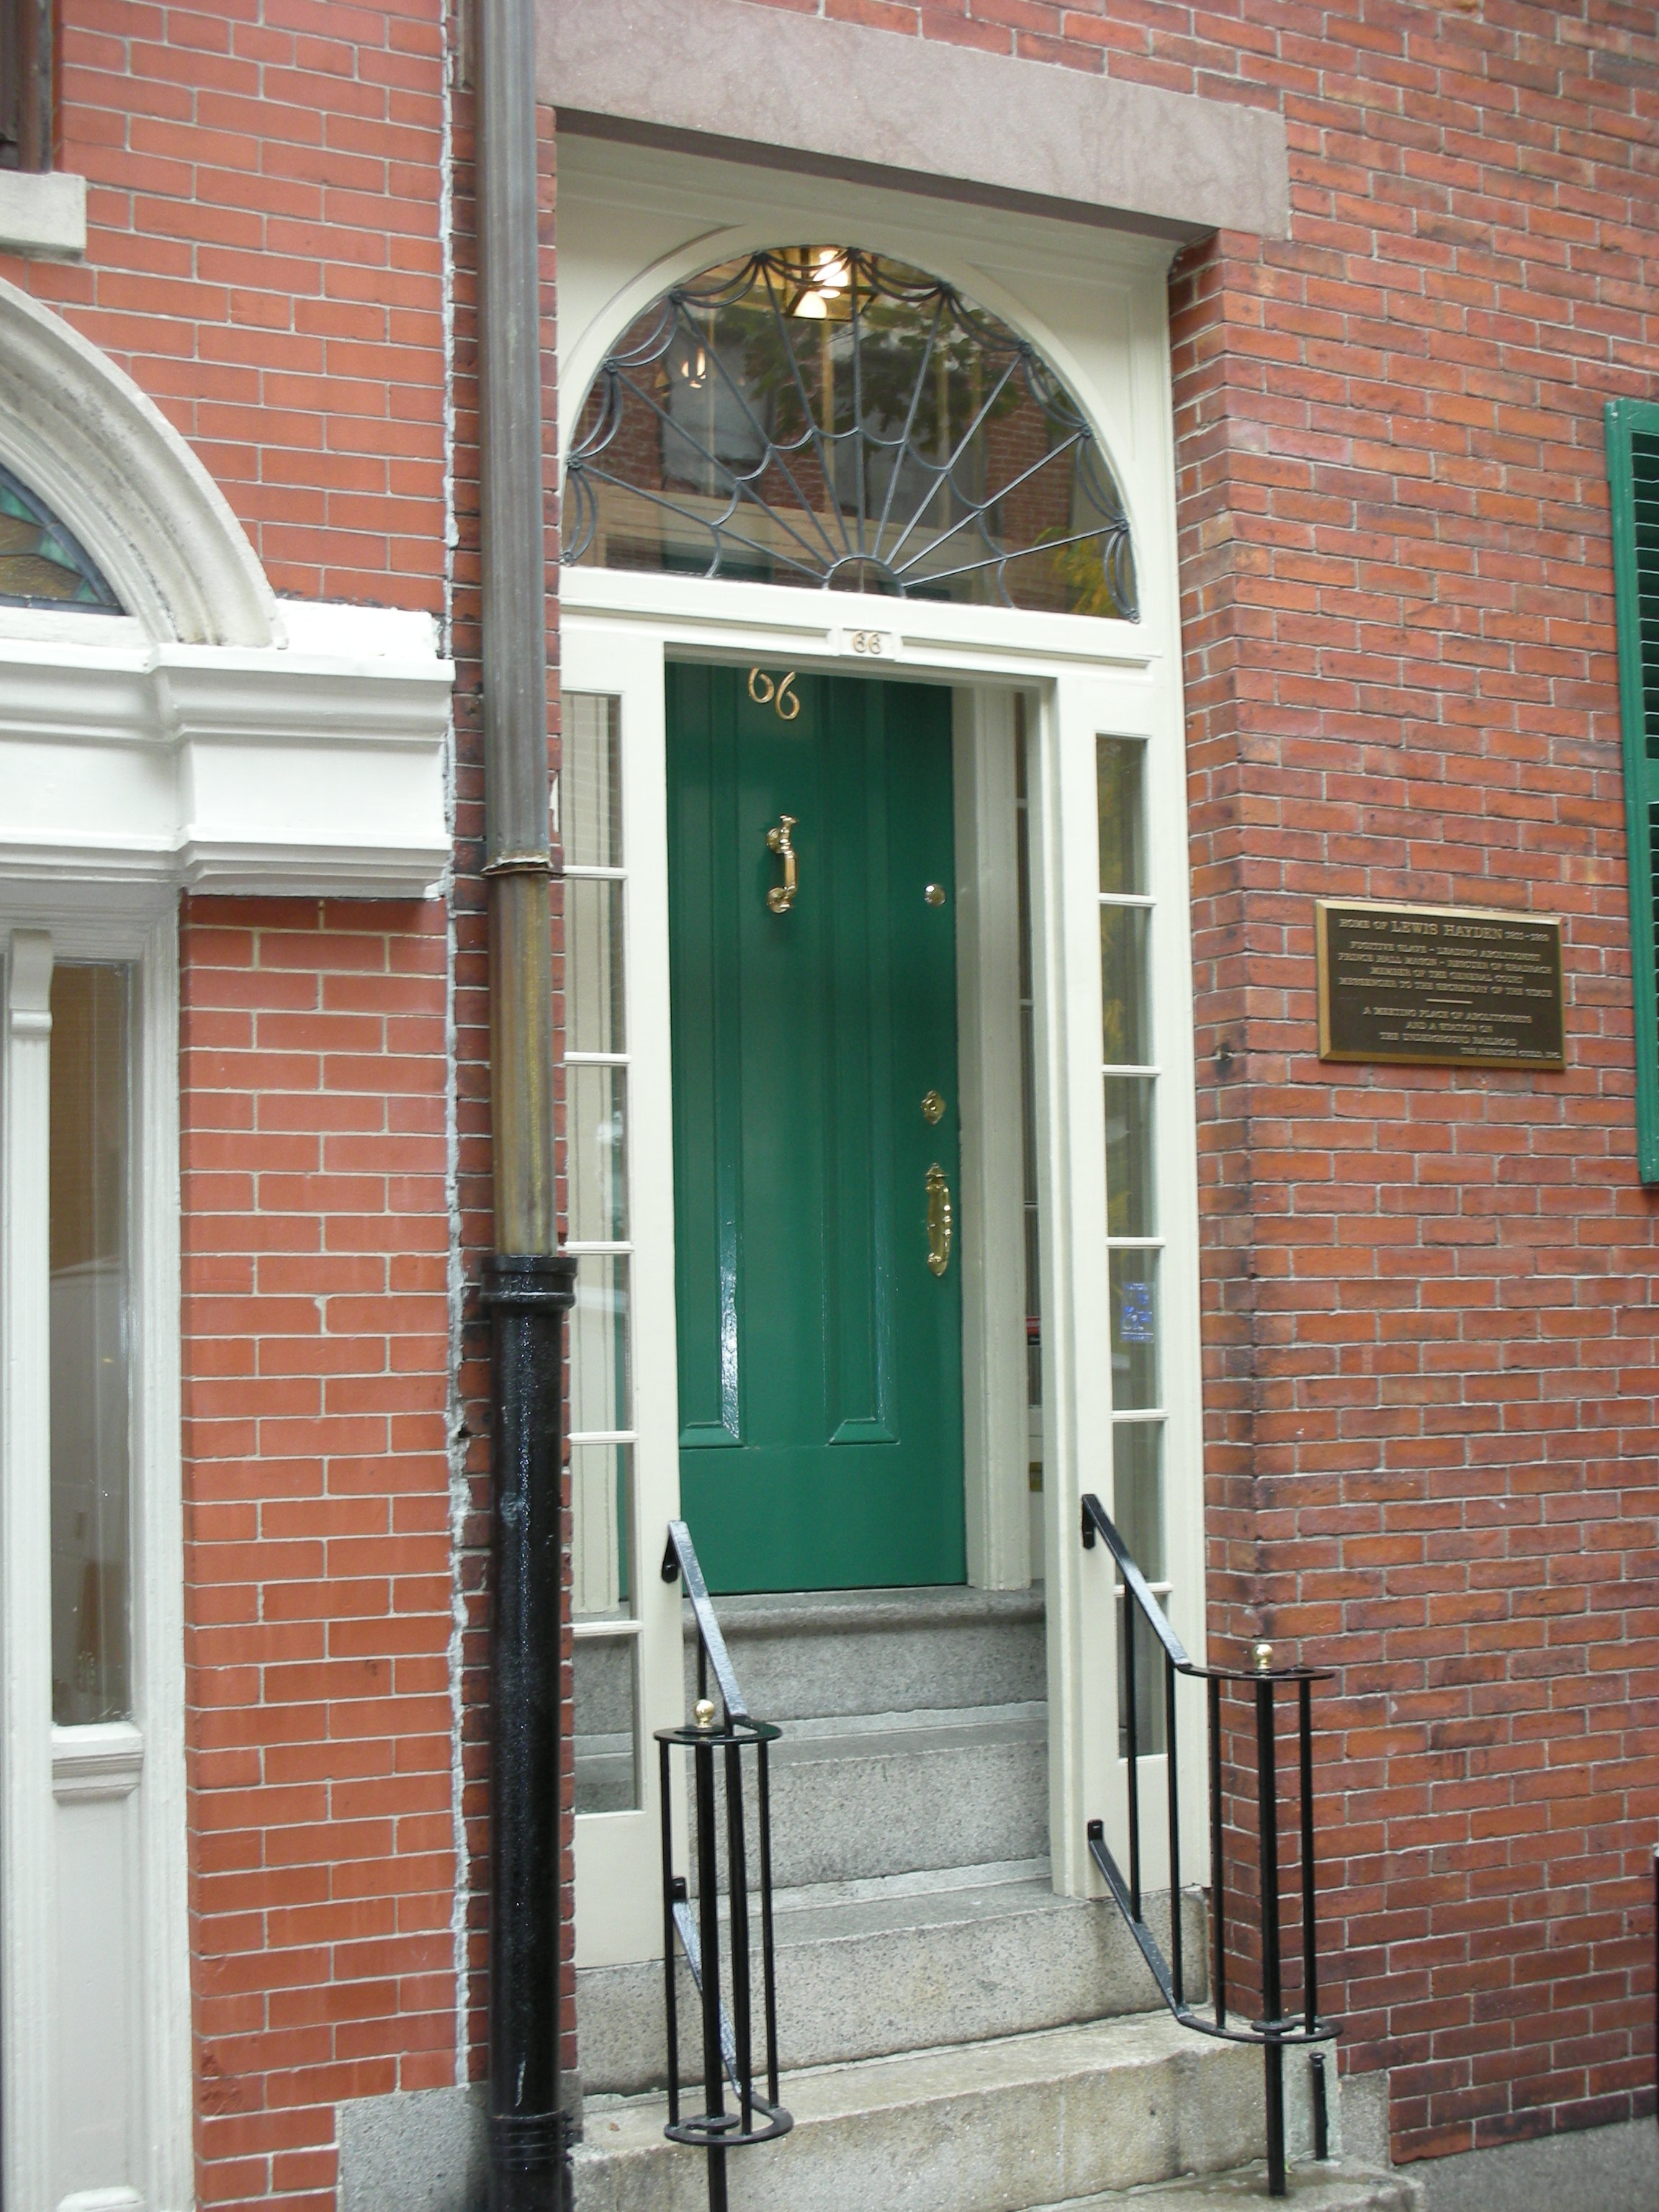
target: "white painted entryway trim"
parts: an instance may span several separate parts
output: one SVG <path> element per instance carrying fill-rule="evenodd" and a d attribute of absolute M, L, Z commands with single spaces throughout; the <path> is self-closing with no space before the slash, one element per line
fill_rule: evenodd
<path fill-rule="evenodd" d="M 0 279 L 0 459 L 58 514 L 94 557 L 124 605 L 155 639 L 254 647 L 282 642 L 283 627 L 270 585 L 243 528 L 195 451 L 131 377 L 61 314 Z"/>
<path fill-rule="evenodd" d="M 435 622 L 423 613 L 277 600 L 241 526 L 194 450 L 129 375 L 58 314 L 0 280 L 0 460 L 70 526 L 106 577 L 125 612 L 0 606 L 0 889 L 80 878 L 90 882 L 337 896 L 422 896 L 450 864 L 444 778 L 453 667 L 439 654 Z"/>
<path fill-rule="evenodd" d="M 46 2208 L 52 2200 L 52 1933 L 55 1923 L 53 1818 L 50 1758 L 50 1501 L 41 1452 L 49 1419 L 49 1213 L 46 1162 L 49 1115 L 51 939 L 42 930 L 13 933 L 7 958 L 3 1070 L 0 1076 L 0 1215 L 5 1228 L 0 1258 L 0 1933 L 6 1948 L 0 1966 L 0 2191 L 8 2204 Z"/>
<path fill-rule="evenodd" d="M 158 2212 L 183 2212 L 193 2199 L 184 1717 L 182 1465 L 180 1438 L 177 921 L 171 896 L 141 888 L 91 910 L 58 885 L 54 903 L 9 931 L 0 1109 L 0 1217 L 5 1223 L 0 1284 L 0 1924 L 6 1947 L 0 1986 L 0 2096 L 5 2100 L 0 2181 L 7 2204 L 53 2207 L 65 2104 L 76 2082 L 62 2054 L 79 2041 L 58 1966 L 61 1917 L 75 1902 L 59 1894 L 57 1873 L 68 1821 L 109 1803 L 125 1806 L 118 1869 L 129 1896 L 131 2017 L 101 2026 L 125 2041 L 131 2113 L 131 2171 L 94 2194 Z M 51 975 L 55 963 L 73 959 L 131 962 L 136 972 L 132 1033 L 133 1214 L 131 1721 L 68 1729 L 52 1726 L 50 1551 L 47 1188 Z"/>
<path fill-rule="evenodd" d="M 1169 660 L 1140 654 L 1116 667 L 1024 656 L 992 684 L 970 643 L 914 653 L 901 633 L 885 675 L 971 687 L 988 720 L 1019 690 L 1035 703 L 1028 738 L 1044 1356 L 1046 1591 L 1049 1654 L 1050 1832 L 1056 1887 L 1079 1895 L 1099 1888 L 1084 1845 L 1086 1818 L 1100 1814 L 1121 1856 L 1125 1847 L 1112 1604 L 1079 1540 L 1079 1498 L 1088 1489 L 1111 1503 L 1112 1482 L 1095 741 L 1100 733 L 1146 740 L 1151 889 L 1158 913 L 1153 981 L 1160 1019 L 1159 1198 L 1165 1232 L 1163 1324 L 1170 1613 L 1189 1652 L 1202 1659 L 1205 1626 L 1191 969 L 1183 750 L 1177 673 Z M 639 1729 L 645 1746 L 640 1808 L 576 1819 L 578 1964 L 655 1956 L 660 1947 L 658 1788 L 650 1733 L 683 1717 L 678 1597 L 653 1574 L 663 1523 L 679 1509 L 674 1322 L 664 674 L 666 659 L 694 653 L 742 663 L 760 649 L 747 599 L 763 591 L 773 604 L 763 638 L 767 665 L 876 671 L 839 648 L 843 630 L 895 619 L 892 602 L 705 582 L 685 609 L 684 579 L 566 576 L 561 652 L 564 687 L 620 701 L 629 890 L 626 950 L 635 1117 L 629 1139 L 635 1313 L 636 1626 L 592 1625 L 592 1636 L 627 1632 L 639 1646 Z M 1192 1699 L 1183 1710 L 1183 1758 L 1201 1757 L 1202 1713 Z M 1162 1846 L 1148 1824 L 1147 1881 L 1162 1880 Z M 1202 1878 L 1205 1838 L 1195 1834 L 1183 1878 Z M 625 611 L 610 603 L 619 580 L 634 592 Z"/>
<path fill-rule="evenodd" d="M 653 836 L 629 835 L 628 959 L 636 1097 L 650 1091 L 655 1122 L 630 1137 L 636 1299 L 641 1735 L 682 1717 L 679 1607 L 653 1586 L 661 1525 L 678 1503 L 667 998 L 663 666 L 671 657 L 870 673 L 950 684 L 989 728 L 1024 694 L 1027 713 L 1044 1357 L 1044 1555 L 1049 1662 L 1050 1830 L 1055 1886 L 1074 1894 L 1097 1891 L 1084 1824 L 1099 1815 L 1121 1855 L 1124 1818 L 1112 1601 L 1078 1534 L 1083 1491 L 1112 1500 L 1112 1428 L 1096 769 L 1097 736 L 1145 740 L 1158 1037 L 1158 1121 L 1170 1613 L 1190 1652 L 1202 1657 L 1205 1620 L 1190 914 L 1164 246 L 1002 210 L 963 209 L 859 184 L 810 180 L 664 149 L 569 138 L 562 143 L 559 382 L 564 451 L 592 377 L 633 321 L 672 283 L 760 246 L 853 241 L 944 277 L 1020 332 L 1065 379 L 1109 458 L 1133 528 L 1142 615 L 1138 623 L 580 567 L 562 575 L 562 677 L 568 690 L 606 692 L 620 700 L 625 793 L 637 790 Z M 576 1820 L 578 1962 L 652 1957 L 660 1950 L 655 1759 L 646 1757 L 641 1809 Z M 985 1510 L 986 1575 L 997 1580 L 992 1516 Z M 1202 1874 L 1202 1837 L 1184 1875 Z M 642 1019 L 641 992 L 661 1035 Z"/>
<path fill-rule="evenodd" d="M 285 604 L 288 645 L 226 647 L 149 642 L 131 618 L 0 609 L 0 785 L 8 798 L 0 822 L 0 886 L 59 885 L 67 875 L 102 882 L 234 891 L 404 897 L 424 896 L 449 865 L 444 775 L 453 667 L 437 653 L 434 624 L 422 614 Z"/>

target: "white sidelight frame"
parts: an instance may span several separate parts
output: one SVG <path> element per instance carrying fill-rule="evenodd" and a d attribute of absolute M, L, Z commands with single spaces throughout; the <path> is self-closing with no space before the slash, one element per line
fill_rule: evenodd
<path fill-rule="evenodd" d="M 1047 1588 L 1053 1877 L 1062 1893 L 1097 1893 L 1084 1828 L 1098 1815 L 1121 1856 L 1125 1815 L 1111 1585 L 1079 1534 L 1083 1492 L 1112 1501 L 1112 1436 L 1096 763 L 1099 736 L 1143 741 L 1156 1029 L 1166 1558 L 1172 1617 L 1195 1659 L 1205 1653 L 1197 1214 L 1189 901 L 1164 245 L 1043 219 L 941 206 L 909 195 L 736 167 L 682 153 L 584 139 L 564 133 L 561 157 L 561 450 L 596 369 L 630 323 L 675 281 L 758 246 L 843 240 L 943 276 L 1029 339 L 1068 382 L 1111 459 L 1133 527 L 1142 616 L 1139 623 L 578 566 L 562 573 L 562 682 L 567 693 L 602 693 L 619 702 L 628 884 L 626 934 L 631 1121 L 628 1139 L 634 1315 L 634 1619 L 578 1626 L 578 1637 L 627 1635 L 637 1646 L 639 1808 L 576 1819 L 577 1957 L 580 1966 L 660 1955 L 659 1812 L 653 1730 L 683 1719 L 684 1681 L 679 1593 L 657 1577 L 665 1523 L 678 1505 L 669 1012 L 665 668 L 671 658 L 890 676 L 953 689 L 964 1212 L 986 1225 L 987 1245 L 964 1265 L 964 1370 L 981 1386 L 964 1423 L 970 1578 L 984 1587 L 1017 1587 L 1040 1571 Z M 1042 1561 L 1030 1556 L 1022 1259 L 1012 726 L 1018 696 L 1025 702 L 1043 1322 L 1044 1474 Z M 1182 1757 L 1202 1760 L 1202 1700 L 1185 1700 Z M 1149 1821 L 1144 1865 L 1149 1887 L 1169 1878 Z M 1207 1847 L 1199 1823 L 1182 1879 L 1202 1878 Z"/>
<path fill-rule="evenodd" d="M 779 587 L 576 571 L 566 575 L 561 654 L 565 690 L 618 701 L 629 893 L 625 917 L 629 1062 L 634 1439 L 632 1619 L 576 1625 L 579 1639 L 627 1638 L 638 1647 L 639 1808 L 577 1818 L 578 1963 L 585 1966 L 658 1954 L 659 1810 L 653 1730 L 680 1723 L 684 1698 L 679 1595 L 656 1574 L 665 1523 L 679 1510 L 669 1006 L 665 672 L 670 658 L 871 672 L 854 637 L 880 636 L 884 674 L 950 684 L 957 697 L 957 883 L 965 892 L 989 875 L 978 915 L 958 905 L 958 958 L 963 983 L 963 1207 L 981 1206 L 1008 1265 L 964 1267 L 965 1371 L 977 1383 L 966 1451 L 971 1580 L 984 1587 L 1024 1583 L 1025 1442 L 1019 1186 L 1006 1170 L 1018 1156 L 1017 976 L 982 974 L 1012 947 L 1012 710 L 1016 692 L 1026 695 L 1044 1345 L 1044 1559 L 1049 1650 L 1051 1833 L 1056 1887 L 1080 1895 L 1097 1887 L 1083 1832 L 1095 1814 L 1120 1829 L 1123 1793 L 1116 1744 L 1116 1655 L 1110 1595 L 1079 1537 L 1081 1494 L 1113 1495 L 1095 762 L 1100 734 L 1144 740 L 1155 995 L 1159 1018 L 1159 1156 L 1167 1556 L 1173 1618 L 1195 1657 L 1204 1653 L 1196 1191 L 1184 777 L 1178 690 L 1128 624 L 1075 625 L 1112 629 L 1118 665 L 1103 671 L 1098 651 L 1061 658 L 1073 623 L 1050 622 L 1049 653 L 1031 651 L 1030 617 L 902 601 L 849 601 Z M 982 1025 L 978 1068 L 968 1058 L 975 994 L 1006 1009 Z M 1185 1700 L 1183 1756 L 1202 1758 L 1202 1710 Z M 1167 1879 L 1150 1821 L 1146 1860 L 1149 1886 Z M 1201 1836 L 1184 1878 L 1203 1873 Z"/>
<path fill-rule="evenodd" d="M 1024 1139 L 1020 1029 L 1016 696 L 1010 690 L 981 686 L 954 691 L 953 744 L 963 1312 L 963 1448 L 968 1583 L 981 1589 L 1022 1589 L 1030 1583 L 1034 1566 L 1028 1492 L 1029 1419 L 1024 1267 Z"/>
<path fill-rule="evenodd" d="M 185 1800 L 182 1499 L 180 1454 L 177 920 L 170 895 L 86 887 L 74 905 L 16 892 L 0 904 L 5 951 L 0 1032 L 0 1920 L 7 1942 L 0 1994 L 0 2098 L 4 2103 L 3 2188 L 7 2203 L 74 2212 L 179 2212 L 193 2200 Z M 120 962 L 132 967 L 131 1176 L 134 1336 L 131 1383 L 132 1720 L 94 1726 L 54 1729 L 51 1711 L 47 1179 L 51 978 L 55 964 L 72 961 Z M 98 1978 L 85 1972 L 90 1944 Z"/>

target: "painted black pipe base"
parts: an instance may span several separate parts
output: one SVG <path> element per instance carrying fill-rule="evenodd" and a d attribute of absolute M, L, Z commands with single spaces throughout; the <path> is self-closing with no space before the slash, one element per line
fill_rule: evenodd
<path fill-rule="evenodd" d="M 559 1914 L 563 1314 L 574 1304 L 575 1261 L 562 1255 L 494 1255 L 487 1261 L 482 1301 L 492 1322 L 491 1756 L 489 1795 L 489 2125 L 491 2212 L 563 2212 L 568 2197 L 566 2124 L 561 2100 Z"/>
<path fill-rule="evenodd" d="M 491 2212 L 565 2212 L 569 2200 L 567 2116 L 556 2111 L 544 2113 L 490 2113 L 488 2124 Z"/>

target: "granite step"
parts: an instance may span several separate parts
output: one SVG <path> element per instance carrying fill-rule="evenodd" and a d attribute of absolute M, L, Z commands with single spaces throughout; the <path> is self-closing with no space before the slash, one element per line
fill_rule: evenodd
<path fill-rule="evenodd" d="M 1192 2035 L 1159 2013 L 787 2074 L 781 2094 L 795 2123 L 787 2136 L 728 2155 L 731 2212 L 1021 2212 L 1021 2208 L 1079 2205 L 1094 2196 L 1191 2174 L 1217 2176 L 1246 2167 L 1263 2153 L 1261 2057 L 1255 2050 Z M 661 2096 L 623 2100 L 589 2096 L 584 2102 L 584 2140 L 574 2154 L 574 2212 L 706 2212 L 705 2154 L 665 2141 Z"/>
<path fill-rule="evenodd" d="M 1119 1913 L 1109 1905 L 1054 1896 L 1046 1858 L 780 1891 L 775 1904 L 780 2052 L 796 2069 L 1021 2033 L 1145 2010 L 1150 1989 L 1146 1966 Z M 580 2064 L 586 2089 L 627 2094 L 661 2085 L 665 2073 L 662 1969 L 655 1961 L 582 1970 L 576 1977 Z M 682 1960 L 678 1979 L 683 2078 L 700 2079 L 702 2063 L 692 1983 Z M 1205 1915 L 1200 1898 L 1187 1899 L 1184 1919 L 1190 1990 L 1202 1994 Z M 750 1954 L 759 1965 L 758 1919 L 754 1920 Z M 1152 1902 L 1155 1924 L 1168 1913 Z"/>
<path fill-rule="evenodd" d="M 1419 2212 L 1424 2200 L 1421 2185 L 1402 2173 L 1380 2170 L 1353 2162 L 1337 2160 L 1291 2166 L 1287 2175 L 1288 2194 L 1276 2200 L 1268 2195 L 1267 2168 L 1261 2161 L 1218 2175 L 1190 2175 L 1125 2191 L 1110 2191 L 1054 2205 L 1032 2209 L 1032 2212 L 1251 2212 L 1251 2208 L 1287 2204 L 1292 2212 Z"/>
<path fill-rule="evenodd" d="M 1039 1702 L 1046 1696 L 1043 1593 L 1038 1583 L 1019 1591 L 999 1592 L 951 1587 L 719 1597 L 714 1605 L 739 1684 L 753 1715 L 776 1723 L 927 1710 L 947 1711 Z M 689 1606 L 685 1609 L 687 1711 L 695 1695 L 695 1631 Z"/>
<path fill-rule="evenodd" d="M 792 1721 L 771 1757 L 774 1881 L 780 1888 L 867 1879 L 1044 1856 L 1048 1850 L 1047 1705 L 1035 1700 L 974 1708 L 921 1709 Z"/>

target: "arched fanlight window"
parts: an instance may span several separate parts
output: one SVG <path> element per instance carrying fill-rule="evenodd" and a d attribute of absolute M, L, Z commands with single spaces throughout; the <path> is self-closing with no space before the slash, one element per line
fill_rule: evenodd
<path fill-rule="evenodd" d="M 564 562 L 1135 619 L 1138 607 L 1128 525 L 1103 455 L 1079 406 L 1030 344 L 947 285 L 895 261 L 854 248 L 818 246 L 769 251 L 722 264 L 672 290 L 635 325 L 595 378 L 579 417 L 567 472 Z"/>
<path fill-rule="evenodd" d="M 0 604 L 29 605 L 50 605 L 118 613 L 122 611 L 118 598 L 89 555 L 42 500 L 0 465 Z"/>

